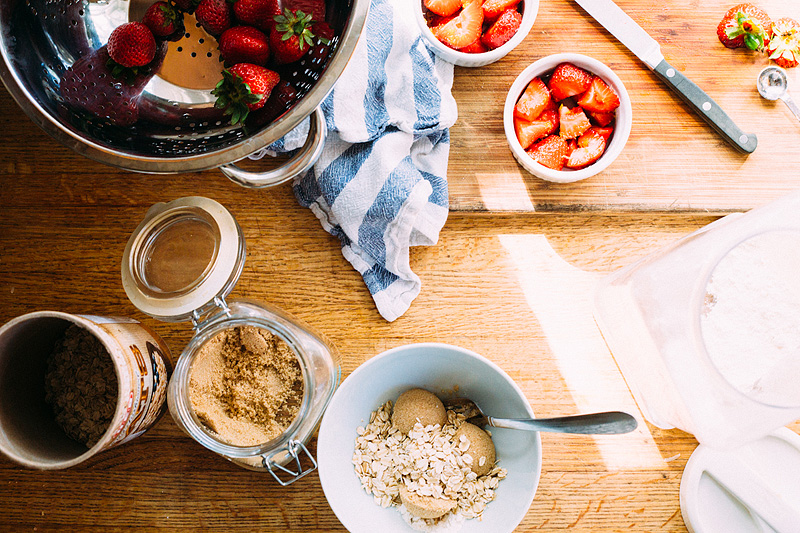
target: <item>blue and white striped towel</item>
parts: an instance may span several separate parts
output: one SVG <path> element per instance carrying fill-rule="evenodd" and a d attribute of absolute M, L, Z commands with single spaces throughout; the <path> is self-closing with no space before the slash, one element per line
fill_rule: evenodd
<path fill-rule="evenodd" d="M 449 152 L 449 129 L 457 119 L 457 106 L 452 94 L 453 66 L 437 58 L 425 45 L 414 19 L 413 2 L 406 0 L 372 0 L 364 32 L 350 60 L 331 93 L 322 104 L 328 127 L 328 137 L 321 156 L 311 171 L 294 182 L 294 192 L 299 202 L 313 211 L 326 231 L 340 239 L 344 256 L 362 276 L 381 315 L 390 322 L 401 316 L 420 292 L 421 282 L 409 265 L 409 246 L 435 244 L 448 215 L 447 167 Z M 308 128 L 306 123 L 269 147 L 274 151 L 292 150 L 303 145 Z"/>

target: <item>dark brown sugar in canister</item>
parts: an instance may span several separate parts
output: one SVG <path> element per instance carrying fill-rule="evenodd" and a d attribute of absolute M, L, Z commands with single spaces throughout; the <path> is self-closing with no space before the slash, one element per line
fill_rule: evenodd
<path fill-rule="evenodd" d="M 45 376 L 45 400 L 54 412 L 56 422 L 69 437 L 90 447 L 100 439 L 107 429 L 113 417 L 117 401 L 118 385 L 113 362 L 109 353 L 100 341 L 90 332 L 76 325 L 70 325 L 56 344 L 52 353 L 48 358 Z"/>

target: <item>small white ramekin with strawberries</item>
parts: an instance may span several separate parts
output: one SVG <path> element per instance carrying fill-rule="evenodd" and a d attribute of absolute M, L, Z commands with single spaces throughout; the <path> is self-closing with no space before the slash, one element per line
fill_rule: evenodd
<path fill-rule="evenodd" d="M 578 54 L 565 53 L 545 57 L 530 65 L 519 75 L 510 88 L 504 107 L 504 128 L 512 153 L 520 164 L 533 175 L 551 182 L 566 183 L 578 181 L 595 175 L 608 167 L 621 152 L 629 136 L 632 124 L 632 107 L 627 91 L 618 76 L 604 64 L 590 57 Z"/>
<path fill-rule="evenodd" d="M 532 28 L 538 12 L 539 0 L 410 0 L 416 3 L 415 14 L 419 28 L 428 47 L 440 58 L 456 65 L 468 67 L 479 67 L 495 62 L 510 52 L 526 37 Z"/>

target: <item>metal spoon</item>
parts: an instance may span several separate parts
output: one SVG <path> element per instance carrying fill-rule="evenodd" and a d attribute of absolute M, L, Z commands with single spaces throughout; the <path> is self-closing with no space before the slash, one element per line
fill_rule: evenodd
<path fill-rule="evenodd" d="M 467 398 L 452 398 L 444 402 L 445 406 L 465 416 L 467 421 L 480 427 L 488 425 L 493 427 L 534 431 L 542 431 L 579 434 L 621 434 L 630 432 L 636 429 L 637 425 L 636 419 L 627 413 L 616 411 L 551 418 L 521 419 L 507 419 L 491 417 L 484 414 L 475 402 Z"/>
<path fill-rule="evenodd" d="M 800 110 L 788 93 L 788 78 L 785 70 L 779 67 L 771 66 L 762 70 L 757 79 L 757 88 L 760 95 L 767 100 L 773 100 L 781 99 L 789 108 L 796 117 L 800 120 Z"/>

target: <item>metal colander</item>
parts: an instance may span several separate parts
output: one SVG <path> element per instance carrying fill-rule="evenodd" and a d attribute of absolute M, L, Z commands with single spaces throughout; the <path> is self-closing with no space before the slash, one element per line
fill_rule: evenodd
<path fill-rule="evenodd" d="M 219 79 L 223 65 L 219 59 L 216 39 L 205 32 L 192 15 L 184 15 L 185 33 L 179 41 L 169 43 L 158 73 L 145 85 L 138 102 L 139 119 L 132 126 L 120 126 L 66 104 L 59 88 L 61 77 L 74 62 L 104 45 L 114 28 L 126 22 L 140 20 L 146 10 L 155 0 L 0 0 L 0 51 L 3 61 L 0 65 L 0 76 L 11 95 L 31 119 L 56 139 L 78 152 L 98 161 L 134 171 L 161 173 L 194 171 L 220 167 L 230 177 L 240 171 L 232 163 L 250 155 L 285 135 L 306 117 L 312 115 L 312 136 L 325 129 L 319 105 L 331 89 L 352 54 L 366 19 L 368 0 L 326 0 L 327 21 L 336 33 L 328 57 L 317 62 L 309 57 L 278 69 L 282 79 L 290 82 L 299 93 L 289 111 L 275 119 L 262 123 L 232 126 L 214 105 L 213 88 Z"/>

